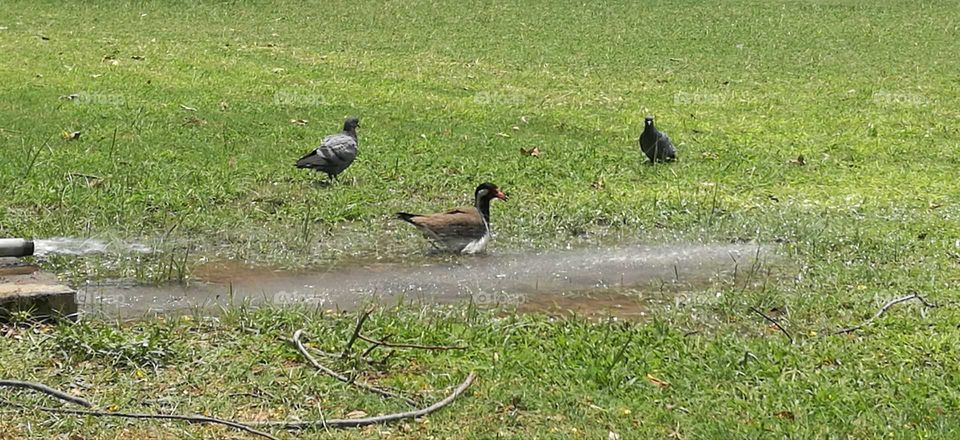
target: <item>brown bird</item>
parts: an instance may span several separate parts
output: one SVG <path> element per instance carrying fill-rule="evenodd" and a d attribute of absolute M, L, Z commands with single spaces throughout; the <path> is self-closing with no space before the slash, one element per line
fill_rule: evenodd
<path fill-rule="evenodd" d="M 432 244 L 438 249 L 456 253 L 472 254 L 482 252 L 490 239 L 490 202 L 494 197 L 506 201 L 507 197 L 496 185 L 489 183 L 483 183 L 475 189 L 475 206 L 458 208 L 444 213 L 421 215 L 402 212 L 397 213 L 398 218 L 414 225 L 430 239 Z"/>

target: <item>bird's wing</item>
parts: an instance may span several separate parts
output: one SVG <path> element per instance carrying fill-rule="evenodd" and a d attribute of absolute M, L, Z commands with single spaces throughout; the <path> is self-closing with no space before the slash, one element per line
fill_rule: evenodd
<path fill-rule="evenodd" d="M 307 154 L 297 162 L 297 166 L 302 168 L 305 167 L 335 170 L 341 170 L 346 168 L 355 159 L 357 151 L 357 141 L 352 137 L 343 133 L 326 136 L 323 140 L 320 146 L 312 152 Z"/>
<path fill-rule="evenodd" d="M 338 134 L 330 135 L 324 138 L 318 150 L 329 156 L 335 156 L 342 161 L 351 161 L 356 157 L 357 149 L 357 140 L 347 134 L 339 133 Z"/>
<path fill-rule="evenodd" d="M 482 237 L 486 232 L 486 226 L 480 212 L 474 207 L 456 209 L 443 213 L 418 216 L 411 219 L 414 224 L 421 228 L 429 231 L 441 240 L 474 239 Z"/>
<path fill-rule="evenodd" d="M 660 132 L 659 131 L 659 135 L 657 139 L 657 147 L 663 149 L 671 149 L 674 147 L 669 137 L 666 133 Z"/>

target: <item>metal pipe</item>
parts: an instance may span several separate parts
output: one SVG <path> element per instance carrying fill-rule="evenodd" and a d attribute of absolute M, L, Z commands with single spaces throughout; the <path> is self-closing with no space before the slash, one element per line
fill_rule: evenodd
<path fill-rule="evenodd" d="M 0 257 L 16 257 L 33 256 L 35 249 L 34 242 L 22 239 L 0 239 Z"/>

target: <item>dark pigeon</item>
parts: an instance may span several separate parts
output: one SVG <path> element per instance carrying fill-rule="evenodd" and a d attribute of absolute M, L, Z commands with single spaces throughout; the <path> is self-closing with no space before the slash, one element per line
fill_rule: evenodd
<path fill-rule="evenodd" d="M 326 136 L 319 147 L 299 159 L 296 164 L 296 168 L 307 168 L 326 173 L 331 181 L 350 166 L 358 154 L 358 145 L 356 129 L 359 125 L 359 119 L 355 117 L 349 117 L 345 120 L 342 132 Z"/>
<path fill-rule="evenodd" d="M 639 143 L 642 150 L 647 156 L 651 163 L 676 160 L 676 150 L 669 137 L 655 128 L 653 115 L 645 117 L 645 128 L 639 139 Z"/>

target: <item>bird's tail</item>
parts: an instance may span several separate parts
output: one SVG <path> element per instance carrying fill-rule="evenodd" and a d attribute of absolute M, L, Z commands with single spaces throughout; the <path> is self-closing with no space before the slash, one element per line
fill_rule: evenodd
<path fill-rule="evenodd" d="M 315 163 L 311 159 L 316 155 L 316 151 L 312 151 L 302 157 L 295 163 L 295 167 L 300 168 L 310 168 Z"/>
<path fill-rule="evenodd" d="M 414 224 L 415 223 L 411 220 L 415 217 L 418 217 L 418 215 L 404 212 L 399 212 L 396 214 L 396 218 L 408 222 L 412 224 Z"/>

